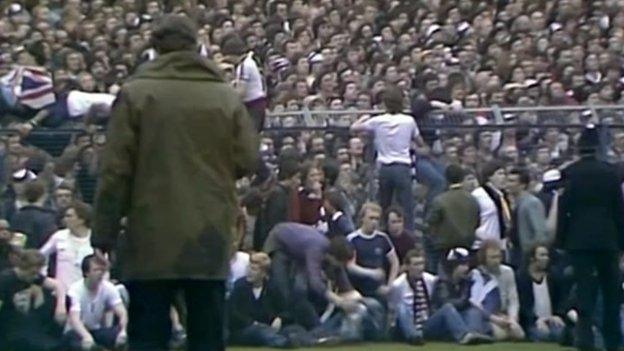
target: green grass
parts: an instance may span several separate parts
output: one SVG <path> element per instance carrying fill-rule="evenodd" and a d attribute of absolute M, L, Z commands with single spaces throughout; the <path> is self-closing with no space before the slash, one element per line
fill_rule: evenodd
<path fill-rule="evenodd" d="M 497 343 L 489 345 L 473 346 L 462 346 L 450 343 L 428 343 L 424 346 L 411 346 L 406 344 L 392 343 L 361 343 L 363 344 L 328 347 L 317 347 L 316 349 L 322 351 L 362 351 L 366 350 L 383 351 L 413 351 L 417 350 L 428 351 L 452 351 L 456 350 L 473 351 L 571 351 L 575 349 L 569 347 L 562 347 L 556 344 L 520 343 Z M 229 347 L 228 351 L 251 351 L 274 350 L 276 349 L 263 348 Z"/>

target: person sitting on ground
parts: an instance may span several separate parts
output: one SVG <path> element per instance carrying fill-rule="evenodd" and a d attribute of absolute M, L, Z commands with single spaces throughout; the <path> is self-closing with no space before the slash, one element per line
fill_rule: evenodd
<path fill-rule="evenodd" d="M 390 322 L 395 324 L 395 330 L 398 339 L 403 340 L 415 345 L 423 345 L 425 340 L 453 340 L 461 344 L 472 344 L 492 341 L 488 337 L 471 330 L 453 304 L 447 303 L 436 309 L 432 304 L 430 297 L 433 293 L 437 277 L 425 272 L 425 259 L 423 250 L 415 249 L 408 252 L 405 257 L 404 264 L 406 273 L 402 274 L 393 282 L 388 300 L 389 318 Z"/>
<path fill-rule="evenodd" d="M 455 307 L 468 327 L 483 338 L 490 330 L 487 315 L 481 310 L 473 306 L 470 301 L 472 282 L 470 278 L 470 258 L 468 249 L 460 248 L 451 249 L 441 262 L 440 266 L 442 271 L 438 277 L 434 289 L 431 299 L 433 308 L 437 310 L 443 308 L 445 304 L 449 303 Z"/>
<path fill-rule="evenodd" d="M 19 253 L 15 268 L 4 270 L 0 275 L 0 344 L 2 348 L 17 351 L 62 351 L 62 327 L 65 323 L 67 315 L 65 290 L 60 282 L 42 275 L 41 271 L 45 265 L 45 257 L 35 250 L 24 250 Z"/>
<path fill-rule="evenodd" d="M 502 263 L 502 253 L 500 241 L 495 240 L 484 240 L 477 254 L 479 266 L 471 271 L 471 278 L 473 282 L 470 299 L 472 304 L 485 312 L 488 316 L 492 333 L 496 340 L 522 340 L 526 336 L 519 322 L 519 312 L 520 306 L 514 272 L 512 268 Z"/>
<path fill-rule="evenodd" d="M 68 291 L 71 306 L 69 312 L 68 325 L 69 329 L 65 335 L 66 341 L 69 348 L 77 351 L 90 350 L 95 346 L 111 349 L 124 346 L 127 339 L 127 312 L 117 287 L 105 279 L 108 269 L 108 262 L 94 255 L 88 255 L 83 260 L 81 266 L 84 278 L 73 284 Z M 113 312 L 118 325 L 108 326 L 104 324 L 106 315 L 109 311 Z"/>
<path fill-rule="evenodd" d="M 564 318 L 565 313 L 562 309 L 563 304 L 562 297 L 567 294 L 562 290 L 564 284 L 558 275 L 552 273 L 550 266 L 550 257 L 548 247 L 542 244 L 536 244 L 529 252 L 526 259 L 528 266 L 519 274 L 517 279 L 520 302 L 520 323 L 527 332 L 529 340 L 541 342 L 555 342 L 561 339 L 565 327 Z"/>
<path fill-rule="evenodd" d="M 389 237 L 396 251 L 399 261 L 402 262 L 407 252 L 415 248 L 416 244 L 416 240 L 414 238 L 414 234 L 411 234 L 405 230 L 405 217 L 401 208 L 396 206 L 392 206 L 387 210 L 386 217 L 386 226 Z"/>
<path fill-rule="evenodd" d="M 271 264 L 271 259 L 266 253 L 259 252 L 251 254 L 246 276 L 235 282 L 233 289 L 229 298 L 229 319 L 230 339 L 233 343 L 250 346 L 284 347 L 289 346 L 289 340 L 287 336 L 280 333 L 284 322 L 283 318 L 285 311 L 284 299 L 275 285 L 269 278 L 269 272 Z"/>
<path fill-rule="evenodd" d="M 348 235 L 347 239 L 355 250 L 355 260 L 346 266 L 350 275 L 350 279 L 356 289 L 365 297 L 385 298 L 390 286 L 398 274 L 400 265 L 394 246 L 387 235 L 379 230 L 382 211 L 381 207 L 374 203 L 366 203 L 361 207 L 360 216 L 361 225 L 358 230 Z"/>

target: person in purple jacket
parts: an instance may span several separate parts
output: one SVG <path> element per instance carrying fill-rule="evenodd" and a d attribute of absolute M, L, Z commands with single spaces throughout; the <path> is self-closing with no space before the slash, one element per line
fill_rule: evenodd
<path fill-rule="evenodd" d="M 341 236 L 336 237 L 330 240 L 313 227 L 296 223 L 287 222 L 276 225 L 269 234 L 264 246 L 264 251 L 272 258 L 271 276 L 286 301 L 286 305 L 292 308 L 292 315 L 296 317 L 297 323 L 309 329 L 317 327 L 320 323 L 317 311 L 322 310 L 323 306 L 332 303 L 344 310 L 349 310 L 356 307 L 358 301 L 347 294 L 341 294 L 341 291 L 347 291 L 350 284 L 343 266 L 352 258 L 352 252 L 345 238 Z M 331 274 L 334 278 L 333 288 L 327 284 L 327 274 L 323 269 L 328 266 L 341 267 L 340 272 Z"/>

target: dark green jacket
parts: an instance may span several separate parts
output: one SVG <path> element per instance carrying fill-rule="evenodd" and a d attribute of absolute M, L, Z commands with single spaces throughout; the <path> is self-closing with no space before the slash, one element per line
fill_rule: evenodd
<path fill-rule="evenodd" d="M 119 248 L 121 277 L 125 279 L 224 279 L 227 273 L 229 256 L 232 244 L 237 201 L 235 193 L 235 180 L 250 172 L 255 163 L 257 150 L 257 137 L 245 108 L 236 92 L 224 82 L 216 65 L 192 52 L 181 51 L 163 55 L 141 66 L 137 72 L 123 87 L 114 105 L 108 129 L 108 141 L 104 151 L 97 190 L 93 231 L 93 246 L 110 249 L 117 245 L 120 218 L 128 216 L 128 227 Z"/>
<path fill-rule="evenodd" d="M 433 237 L 436 248 L 445 250 L 457 247 L 471 248 L 475 238 L 475 229 L 480 225 L 479 206 L 476 200 L 471 194 L 459 188 L 460 189 L 451 189 L 437 196 L 433 202 L 427 218 L 427 222 L 429 226 L 429 232 Z"/>

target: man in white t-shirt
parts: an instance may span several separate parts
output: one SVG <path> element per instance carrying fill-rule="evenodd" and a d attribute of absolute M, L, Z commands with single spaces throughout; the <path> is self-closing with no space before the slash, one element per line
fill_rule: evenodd
<path fill-rule="evenodd" d="M 111 349 L 125 345 L 127 338 L 126 328 L 128 319 L 126 309 L 117 288 L 109 281 L 103 279 L 108 271 L 108 262 L 103 261 L 95 255 L 88 255 L 82 262 L 83 279 L 73 284 L 70 288 L 68 294 L 71 304 L 66 335 L 67 345 L 72 350 L 90 350 L 95 346 Z M 113 312 L 118 322 L 114 327 L 106 325 L 106 315 L 109 310 Z"/>
<path fill-rule="evenodd" d="M 258 132 L 263 128 L 267 105 L 267 97 L 265 81 L 260 69 L 257 63 L 254 59 L 254 55 L 253 51 L 249 51 L 241 38 L 236 35 L 232 35 L 223 39 L 222 52 L 227 62 L 235 65 L 234 78 L 234 87 L 239 93 L 249 113 L 252 118 Z"/>
<path fill-rule="evenodd" d="M 390 207 L 394 196 L 405 213 L 405 228 L 410 231 L 414 231 L 414 197 L 412 191 L 412 162 L 410 151 L 413 141 L 417 146 L 419 152 L 427 154 L 429 150 L 422 138 L 415 120 L 410 116 L 402 113 L 403 109 L 403 93 L 398 87 L 387 87 L 383 95 L 383 100 L 387 113 L 382 115 L 374 116 L 364 116 L 357 120 L 351 127 L 351 132 L 359 132 L 366 131 L 374 133 L 374 142 L 377 153 L 377 162 L 379 166 L 379 202 L 385 212 Z"/>

